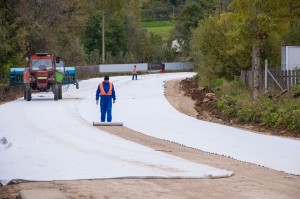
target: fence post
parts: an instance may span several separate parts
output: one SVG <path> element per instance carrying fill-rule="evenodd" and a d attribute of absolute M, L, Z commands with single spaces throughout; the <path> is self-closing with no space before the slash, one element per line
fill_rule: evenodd
<path fill-rule="evenodd" d="M 246 76 L 245 78 L 246 74 L 245 75 L 246 71 L 242 70 L 241 69 L 241 74 L 240 78 L 244 85 L 248 85 L 246 83 Z"/>
<path fill-rule="evenodd" d="M 290 84 L 289 74 L 289 70 L 286 70 L 286 80 L 287 90 L 289 90 Z"/>
<path fill-rule="evenodd" d="M 296 70 L 292 70 L 292 83 L 293 81 L 292 85 L 296 85 L 297 83 L 297 81 Z"/>
<path fill-rule="evenodd" d="M 266 94 L 267 90 L 267 80 L 268 72 L 267 74 L 268 68 L 268 61 L 266 58 L 265 63 L 265 71 L 264 76 L 265 80 L 264 78 L 265 91 L 264 91 Z"/>

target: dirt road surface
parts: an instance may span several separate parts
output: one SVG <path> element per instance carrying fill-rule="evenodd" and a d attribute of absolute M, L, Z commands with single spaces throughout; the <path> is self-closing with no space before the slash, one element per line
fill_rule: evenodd
<path fill-rule="evenodd" d="M 265 198 L 272 199 L 296 199 L 300 198 L 300 176 L 296 176 L 262 167 L 252 164 L 238 161 L 233 159 L 204 152 L 162 140 L 151 137 L 124 127 L 97 127 L 101 129 L 126 139 L 152 148 L 156 150 L 183 158 L 192 161 L 223 169 L 234 171 L 235 175 L 229 178 L 209 179 L 110 179 L 88 180 L 59 181 L 45 182 L 31 182 L 9 185 L 4 187 L 0 187 L 0 199 L 15 199 L 21 189 L 59 189 L 70 199 L 122 199 L 126 198 L 181 199 L 192 199 L 201 198 L 222 199 L 226 198 L 235 199 L 261 199 Z M 179 80 L 166 82 L 165 89 L 165 94 L 168 100 L 175 108 L 184 113 L 195 118 L 197 114 L 193 107 L 194 102 L 189 98 L 184 96 L 182 92 L 179 88 Z M 20 169 L 23 167 L 20 161 Z"/>

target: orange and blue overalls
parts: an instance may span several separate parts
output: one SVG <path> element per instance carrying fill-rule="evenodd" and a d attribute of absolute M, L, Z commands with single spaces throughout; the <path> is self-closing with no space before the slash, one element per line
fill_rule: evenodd
<path fill-rule="evenodd" d="M 112 120 L 112 100 L 116 100 L 116 97 L 114 87 L 112 83 L 103 81 L 98 85 L 96 93 L 96 100 L 99 100 L 99 95 L 100 97 L 100 105 L 101 119 L 100 117 L 101 122 L 105 122 L 106 116 L 107 113 L 107 122 L 111 122 Z"/>

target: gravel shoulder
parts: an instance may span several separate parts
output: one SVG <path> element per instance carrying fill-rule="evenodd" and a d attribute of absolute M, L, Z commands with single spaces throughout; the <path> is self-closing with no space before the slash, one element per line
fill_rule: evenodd
<path fill-rule="evenodd" d="M 0 187 L 0 198 L 16 198 L 21 189 L 60 189 L 69 199 L 82 199 L 80 198 L 95 199 L 144 198 L 176 199 L 188 198 L 186 199 L 201 198 L 208 198 L 219 199 L 224 198 L 239 199 L 243 198 L 259 199 L 264 198 L 273 199 L 293 199 L 300 198 L 300 176 L 291 175 L 248 163 L 186 147 L 163 140 L 157 139 L 132 130 L 125 127 L 96 127 L 107 132 L 123 138 L 152 148 L 156 150 L 180 157 L 192 161 L 223 169 L 234 171 L 235 175 L 229 178 L 209 179 L 110 179 L 88 180 L 59 181 L 45 182 L 31 182 L 9 185 L 4 187 Z M 165 95 L 169 102 L 179 111 L 192 117 L 197 117 L 197 113 L 194 109 L 194 101 L 187 97 L 180 91 L 179 80 L 174 80 L 165 83 Z"/>

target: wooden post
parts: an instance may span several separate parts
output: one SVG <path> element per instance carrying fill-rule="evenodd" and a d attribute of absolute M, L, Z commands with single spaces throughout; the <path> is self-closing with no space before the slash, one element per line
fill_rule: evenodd
<path fill-rule="evenodd" d="M 267 90 L 267 80 L 268 72 L 267 74 L 268 68 L 268 61 L 266 58 L 265 62 L 265 66 L 264 79 L 264 85 L 265 91 L 264 91 L 266 94 Z"/>
<path fill-rule="evenodd" d="M 286 70 L 286 83 L 287 87 L 286 85 L 287 90 L 289 90 L 290 84 L 289 86 L 290 82 L 289 75 L 289 70 Z"/>
<path fill-rule="evenodd" d="M 252 73 L 253 83 L 253 100 L 257 100 L 258 99 L 259 91 L 259 70 L 260 66 L 259 59 L 259 53 L 255 42 L 253 42 L 252 47 Z"/>

